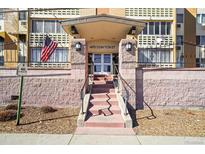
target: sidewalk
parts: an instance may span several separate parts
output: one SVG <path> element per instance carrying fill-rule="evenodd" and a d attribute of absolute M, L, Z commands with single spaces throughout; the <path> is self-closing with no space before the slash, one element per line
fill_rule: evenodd
<path fill-rule="evenodd" d="M 204 145 L 205 143 L 205 137 L 178 137 L 172 136 L 174 137 L 168 136 L 145 136 L 115 135 L 83 135 L 63 134 L 0 134 L 0 145 L 53 145 L 69 145 L 67 144 L 76 145 L 83 145 L 81 144 L 90 145 L 141 145 L 139 144 L 146 145 L 171 145 L 175 144 L 178 145 L 197 144 Z"/>

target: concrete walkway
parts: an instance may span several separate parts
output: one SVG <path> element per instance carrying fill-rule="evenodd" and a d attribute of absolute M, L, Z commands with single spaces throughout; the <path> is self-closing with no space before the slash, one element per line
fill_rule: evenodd
<path fill-rule="evenodd" d="M 90 145 L 138 145 L 142 144 L 143 145 L 170 145 L 177 144 L 175 145 L 199 144 L 204 145 L 205 143 L 205 137 L 182 137 L 160 136 L 138 136 L 132 135 L 134 136 L 126 135 L 84 135 L 62 134 L 64 135 L 58 134 L 0 134 L 0 145 L 53 145 L 66 145 L 70 144 L 75 145 L 83 145 L 81 144 Z"/>

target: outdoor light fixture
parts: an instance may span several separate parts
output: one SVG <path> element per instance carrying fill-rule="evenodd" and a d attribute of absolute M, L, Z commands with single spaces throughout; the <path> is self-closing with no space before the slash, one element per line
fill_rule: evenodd
<path fill-rule="evenodd" d="M 128 44 L 127 42 L 125 46 L 126 50 L 127 51 L 131 51 L 132 49 L 132 43 L 128 42 Z"/>
<path fill-rule="evenodd" d="M 136 27 L 134 26 L 132 26 L 128 34 L 131 35 L 135 35 L 136 33 Z"/>
<path fill-rule="evenodd" d="M 75 26 L 71 26 L 71 33 L 74 34 L 78 34 L 78 32 Z"/>
<path fill-rule="evenodd" d="M 76 52 L 77 51 L 81 51 L 82 44 L 79 42 L 78 41 L 75 45 Z"/>

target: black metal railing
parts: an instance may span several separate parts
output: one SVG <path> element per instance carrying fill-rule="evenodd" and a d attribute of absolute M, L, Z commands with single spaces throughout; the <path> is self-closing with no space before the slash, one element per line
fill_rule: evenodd
<path fill-rule="evenodd" d="M 85 96 L 87 93 L 91 93 L 92 89 L 92 84 L 89 84 L 90 80 L 93 82 L 94 78 L 94 73 L 93 68 L 94 66 L 92 61 L 91 64 L 91 74 L 88 73 L 86 76 L 84 83 L 80 91 L 80 97 L 82 104 L 81 102 L 81 107 L 82 111 L 81 109 L 81 114 L 83 114 L 87 112 L 86 110 L 84 113 L 84 100 Z"/>
<path fill-rule="evenodd" d="M 119 72 L 119 70 L 117 66 L 119 65 L 114 63 L 113 64 L 113 71 L 115 74 L 116 76 L 117 74 L 117 86 L 118 90 L 117 90 L 119 94 L 120 92 L 120 84 L 121 82 L 125 91 L 124 95 L 122 92 L 122 97 L 125 103 L 125 107 L 123 113 L 124 111 L 124 115 L 127 115 L 128 113 L 128 104 L 129 96 L 129 92 L 126 87 L 127 82 L 124 80 L 122 76 Z"/>

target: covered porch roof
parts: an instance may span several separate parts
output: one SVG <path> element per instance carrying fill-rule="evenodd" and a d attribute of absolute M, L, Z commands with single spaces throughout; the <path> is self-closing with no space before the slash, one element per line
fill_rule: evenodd
<path fill-rule="evenodd" d="M 145 25 L 145 23 L 141 21 L 124 17 L 115 16 L 103 14 L 99 15 L 87 16 L 82 17 L 69 19 L 61 21 L 60 22 L 64 29 L 67 33 L 72 35 L 77 34 L 79 34 L 81 38 L 85 38 L 87 42 L 88 41 L 97 40 L 102 40 L 119 41 L 124 38 L 126 38 L 126 35 L 129 34 L 135 35 L 137 36 L 143 29 Z"/>

